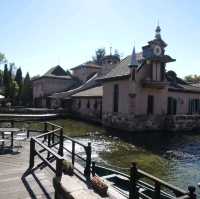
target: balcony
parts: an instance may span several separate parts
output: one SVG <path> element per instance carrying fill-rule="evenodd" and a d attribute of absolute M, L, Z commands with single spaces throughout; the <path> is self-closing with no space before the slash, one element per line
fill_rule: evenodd
<path fill-rule="evenodd" d="M 166 81 L 159 81 L 147 79 L 142 81 L 142 86 L 145 88 L 149 88 L 160 89 L 164 89 L 168 84 L 168 82 Z"/>

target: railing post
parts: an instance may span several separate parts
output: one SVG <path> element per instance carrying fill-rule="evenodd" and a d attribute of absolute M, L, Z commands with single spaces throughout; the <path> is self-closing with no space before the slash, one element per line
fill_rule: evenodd
<path fill-rule="evenodd" d="M 30 169 L 34 167 L 34 163 L 35 149 L 35 142 L 33 138 L 31 138 L 30 143 L 30 154 L 29 167 Z"/>
<path fill-rule="evenodd" d="M 154 198 L 156 199 L 160 199 L 161 190 L 160 183 L 156 181 L 155 183 L 155 187 Z"/>
<path fill-rule="evenodd" d="M 60 134 L 59 147 L 59 151 L 58 152 L 60 156 L 63 156 L 63 144 L 64 140 L 63 135 L 63 128 L 60 129 Z"/>
<path fill-rule="evenodd" d="M 72 163 L 74 166 L 75 158 L 75 143 L 76 142 L 72 141 Z"/>
<path fill-rule="evenodd" d="M 52 134 L 52 142 L 54 145 L 55 141 L 55 137 L 54 132 Z M 54 130 L 55 129 L 53 125 L 52 126 L 52 130 L 53 132 Z"/>
<path fill-rule="evenodd" d="M 51 134 L 49 134 L 47 136 L 48 146 L 50 149 L 51 141 Z M 48 152 L 47 155 L 47 159 L 51 158 L 50 157 L 50 152 Z"/>
<path fill-rule="evenodd" d="M 139 199 L 138 189 L 137 187 L 138 173 L 136 163 L 133 162 L 130 170 L 130 180 L 129 195 L 129 199 Z"/>
<path fill-rule="evenodd" d="M 196 199 L 197 197 L 196 192 L 195 194 L 196 188 L 193 186 L 188 186 L 188 188 L 190 199 Z"/>
<path fill-rule="evenodd" d="M 30 136 L 30 131 L 31 130 L 27 129 L 27 140 Z"/>
<path fill-rule="evenodd" d="M 14 121 L 12 119 L 11 124 L 12 129 L 14 126 Z"/>
<path fill-rule="evenodd" d="M 85 148 L 86 150 L 86 164 L 84 172 L 84 176 L 85 175 L 87 179 L 90 179 L 90 174 L 91 160 L 91 143 L 89 142 L 87 147 Z"/>
<path fill-rule="evenodd" d="M 56 176 L 60 181 L 62 177 L 63 167 L 62 169 L 63 160 L 61 159 L 57 159 L 56 162 Z"/>
<path fill-rule="evenodd" d="M 44 124 L 44 133 L 48 132 L 47 131 L 47 125 L 48 125 L 46 121 Z M 44 143 L 46 141 L 47 137 L 45 134 L 43 141 Z"/>
<path fill-rule="evenodd" d="M 92 176 L 95 176 L 95 162 L 92 162 Z"/>

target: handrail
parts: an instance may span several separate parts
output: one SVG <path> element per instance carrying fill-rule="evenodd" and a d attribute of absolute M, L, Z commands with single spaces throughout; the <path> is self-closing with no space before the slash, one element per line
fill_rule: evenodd
<path fill-rule="evenodd" d="M 33 138 L 31 138 L 30 149 L 30 167 L 31 169 L 34 165 L 34 156 L 37 155 L 43 162 L 45 164 L 52 170 L 55 172 L 56 170 L 56 175 L 61 176 L 62 176 L 62 161 L 64 160 L 63 153 L 64 150 L 71 154 L 72 162 L 73 166 L 75 161 L 75 157 L 79 158 L 81 160 L 86 162 L 84 172 L 85 175 L 88 179 L 90 176 L 91 156 L 91 145 L 89 142 L 87 146 L 67 136 L 63 135 L 63 129 L 62 127 L 57 125 L 50 122 L 42 122 L 44 125 L 43 133 Z M 84 158 L 79 155 L 75 153 L 75 145 L 79 145 L 84 148 L 84 150 L 86 154 L 86 158 Z M 71 151 L 64 147 L 64 140 L 68 140 L 71 141 L 72 145 L 72 149 Z M 52 155 L 56 160 L 56 168 L 55 170 L 49 161 L 48 161 L 51 156 Z M 52 147 L 58 145 L 59 145 L 58 149 L 58 153 L 51 149 Z M 36 151 L 35 146 L 35 144 L 38 144 L 41 148 L 43 148 L 38 151 Z M 40 154 L 44 152 L 45 150 L 47 153 L 47 158 L 45 158 Z M 60 140 L 55 142 L 55 138 L 56 137 Z"/>
<path fill-rule="evenodd" d="M 46 121 L 47 122 L 41 122 L 43 123 L 50 124 L 48 125 L 54 126 L 59 128 L 63 128 L 62 127 L 56 124 Z"/>
<path fill-rule="evenodd" d="M 62 129 L 62 127 L 54 130 L 52 130 L 47 132 L 39 135 L 35 137 L 37 139 L 45 136 L 56 132 L 61 129 Z M 59 136 L 58 135 L 58 137 L 59 137 Z"/>
<path fill-rule="evenodd" d="M 184 190 L 180 188 L 178 188 L 174 186 L 173 185 L 166 182 L 146 172 L 142 170 L 138 169 L 137 170 L 139 175 L 140 173 L 141 177 L 138 178 L 140 178 L 144 177 L 156 182 L 159 182 L 160 184 L 165 186 L 165 187 L 180 193 L 182 194 L 186 194 L 188 193 Z"/>
<path fill-rule="evenodd" d="M 96 173 L 95 168 L 100 168 L 109 170 L 109 171 L 127 178 L 127 179 L 130 182 L 129 199 L 139 199 L 139 195 L 141 195 L 142 194 L 138 192 L 138 188 L 135 186 L 138 186 L 138 182 L 140 185 L 141 183 L 145 185 L 146 183 L 138 179 L 143 178 L 148 178 L 148 179 L 153 181 L 155 184 L 151 186 L 152 185 L 146 184 L 152 187 L 150 188 L 153 189 L 154 189 L 155 199 L 160 198 L 160 194 L 165 192 L 161 187 L 167 188 L 168 189 L 173 192 L 176 196 L 175 198 L 178 199 L 195 199 L 196 197 L 195 191 L 195 187 L 191 186 L 188 187 L 188 192 L 182 189 L 176 187 L 152 175 L 146 172 L 139 169 L 137 169 L 136 165 L 134 162 L 131 168 L 131 175 L 128 175 L 126 174 L 113 169 L 108 169 L 105 167 L 97 165 L 95 165 L 95 162 L 92 162 L 92 166 L 91 170 L 93 177 Z"/>
<path fill-rule="evenodd" d="M 61 160 L 62 159 L 63 161 L 64 158 L 50 148 L 38 140 L 36 139 L 38 138 L 30 138 L 32 139 L 38 144 L 45 149 L 54 156 L 55 156 L 56 159 L 60 159 Z"/>

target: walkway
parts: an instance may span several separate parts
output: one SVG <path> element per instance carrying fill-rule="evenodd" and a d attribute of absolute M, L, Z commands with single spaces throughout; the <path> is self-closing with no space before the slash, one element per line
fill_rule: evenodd
<path fill-rule="evenodd" d="M 54 189 L 52 183 L 52 175 L 50 171 L 46 168 L 42 169 L 38 168 L 34 170 L 28 175 L 26 172 L 29 165 L 29 141 L 26 141 L 22 148 L 19 148 L 19 152 L 17 152 L 17 148 L 14 148 L 13 153 L 10 149 L 6 149 L 3 154 L 1 151 L 0 155 L 0 199 L 28 199 L 30 198 L 35 199 L 50 199 L 54 198 Z"/>

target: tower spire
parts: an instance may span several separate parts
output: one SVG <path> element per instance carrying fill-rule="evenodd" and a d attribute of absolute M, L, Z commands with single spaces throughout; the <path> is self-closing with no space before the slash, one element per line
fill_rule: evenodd
<path fill-rule="evenodd" d="M 161 33 L 160 35 L 161 29 L 159 25 L 159 21 L 158 20 L 157 26 L 155 32 L 156 32 L 155 37 L 157 39 L 161 39 Z"/>
<path fill-rule="evenodd" d="M 130 62 L 129 67 L 137 67 L 138 66 L 136 58 L 135 47 L 135 45 L 134 45 L 131 57 L 131 61 Z"/>

